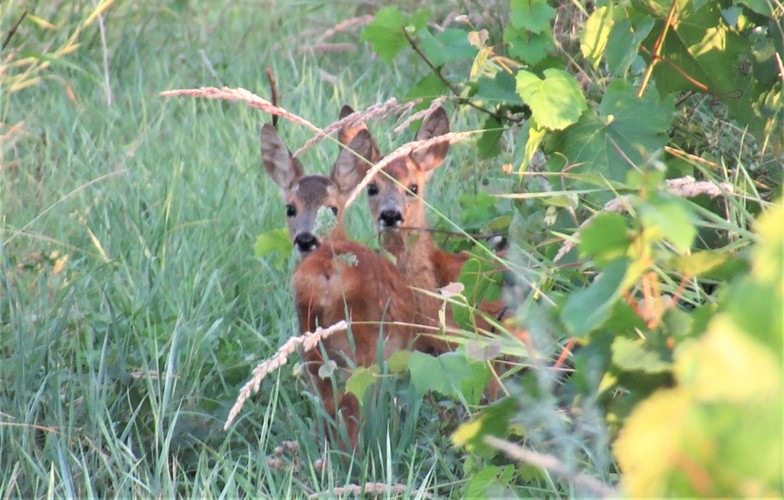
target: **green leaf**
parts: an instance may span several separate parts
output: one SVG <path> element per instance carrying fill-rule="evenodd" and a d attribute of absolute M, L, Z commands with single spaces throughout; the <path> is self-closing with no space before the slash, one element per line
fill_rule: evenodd
<path fill-rule="evenodd" d="M 691 221 L 692 211 L 686 202 L 678 197 L 670 195 L 659 195 L 652 198 L 639 207 L 640 220 L 647 231 L 652 232 L 654 237 L 664 238 L 682 252 L 689 250 L 697 233 L 696 228 Z"/>
<path fill-rule="evenodd" d="M 584 57 L 592 62 L 594 69 L 598 68 L 614 23 L 613 18 L 613 4 L 609 3 L 610 8 L 606 5 L 595 10 L 586 21 L 580 35 L 580 49 Z"/>
<path fill-rule="evenodd" d="M 621 287 L 625 277 L 627 268 L 627 263 L 625 259 L 619 259 L 608 264 L 605 269 L 594 281 L 589 287 L 573 292 L 567 300 L 561 313 L 561 318 L 572 336 L 582 338 L 598 328 L 608 319 L 615 303 L 622 292 Z"/>
<path fill-rule="evenodd" d="M 472 475 L 466 486 L 465 495 L 466 498 L 498 498 L 511 496 L 510 482 L 514 474 L 515 468 L 511 465 L 501 466 L 485 466 Z"/>
<path fill-rule="evenodd" d="M 550 68 L 544 71 L 545 78 L 541 79 L 534 74 L 521 69 L 517 74 L 517 92 L 532 110 L 532 115 L 539 126 L 552 130 L 561 130 L 576 122 L 587 106 L 584 96 L 577 81 L 569 74 L 561 70 Z"/>
<path fill-rule="evenodd" d="M 617 337 L 612 344 L 612 360 L 615 365 L 624 370 L 629 371 L 640 371 L 650 373 L 658 373 L 670 371 L 673 365 L 669 355 L 664 349 L 657 349 L 642 339 L 630 339 L 623 337 Z"/>
<path fill-rule="evenodd" d="M 638 57 L 641 43 L 649 34 L 655 23 L 653 19 L 648 19 L 634 30 L 630 19 L 621 19 L 615 23 L 609 35 L 604 53 L 610 72 L 614 75 L 622 76 L 626 74 L 636 57 Z"/>
<path fill-rule="evenodd" d="M 581 233 L 580 242 L 580 248 L 581 254 L 593 256 L 597 263 L 603 264 L 625 255 L 631 242 L 627 233 L 626 220 L 623 216 L 616 214 L 602 214 L 595 217 Z"/>
<path fill-rule="evenodd" d="M 353 373 L 346 382 L 346 391 L 355 395 L 360 402 L 362 401 L 365 392 L 367 388 L 375 384 L 379 370 L 379 366 L 375 364 L 369 367 L 364 367 L 360 366 L 354 369 Z"/>
<path fill-rule="evenodd" d="M 476 92 L 473 97 L 474 100 L 481 102 L 487 102 L 492 105 L 503 104 L 507 104 L 513 106 L 522 106 L 523 102 L 516 92 L 516 82 L 514 76 L 504 71 L 499 71 L 494 78 L 480 77 L 476 84 Z"/>
<path fill-rule="evenodd" d="M 464 398 L 467 403 L 473 405 L 478 404 L 485 388 L 491 377 L 489 370 L 485 363 L 473 361 L 463 354 L 456 352 L 445 353 L 435 358 L 429 355 L 419 352 L 412 352 L 409 361 L 409 367 L 412 383 L 418 394 L 423 395 L 429 391 L 433 391 L 454 399 Z"/>
<path fill-rule="evenodd" d="M 409 43 L 404 34 L 407 24 L 412 26 L 414 33 L 424 27 L 429 16 L 427 11 L 420 11 L 407 21 L 404 15 L 394 7 L 387 7 L 378 11 L 373 21 L 361 33 L 360 40 L 369 42 L 372 48 L 388 65 Z"/>
<path fill-rule="evenodd" d="M 530 65 L 538 65 L 554 48 L 554 41 L 551 33 L 547 31 L 540 33 L 533 33 L 515 27 L 510 24 L 505 28 L 503 39 L 506 44 L 509 55 L 518 59 Z"/>
<path fill-rule="evenodd" d="M 255 256 L 261 258 L 267 258 L 274 254 L 273 267 L 280 269 L 294 250 L 290 239 L 288 231 L 286 228 L 277 229 L 258 235 L 255 243 L 254 252 Z"/>
<path fill-rule="evenodd" d="M 492 116 L 488 116 L 481 127 L 485 130 L 477 141 L 477 147 L 481 158 L 485 159 L 495 157 L 501 152 L 500 141 L 503 133 L 503 129 L 497 119 Z"/>
<path fill-rule="evenodd" d="M 446 63 L 462 59 L 468 59 L 472 60 L 477 56 L 478 49 L 468 42 L 468 32 L 460 29 L 447 29 L 433 36 L 427 29 L 422 31 L 421 35 L 420 47 L 431 62 L 436 67 L 444 65 Z"/>
<path fill-rule="evenodd" d="M 408 365 L 411 351 L 405 350 L 401 350 L 395 352 L 390 355 L 386 362 L 388 368 L 390 372 L 395 373 L 399 373 L 404 371 L 408 369 Z"/>
<path fill-rule="evenodd" d="M 510 5 L 510 21 L 511 25 L 518 29 L 534 33 L 544 33 L 550 31 L 552 21 L 555 17 L 556 12 L 554 8 L 549 5 L 546 0 L 511 0 Z"/>
<path fill-rule="evenodd" d="M 500 438 L 506 438 L 509 432 L 509 424 L 513 416 L 518 410 L 515 399 L 511 397 L 506 397 L 483 409 L 479 414 L 470 421 L 460 425 L 450 438 L 455 446 L 465 447 L 470 452 L 474 452 L 487 457 L 495 455 L 496 450 L 483 443 L 484 436 L 494 436 Z"/>
<path fill-rule="evenodd" d="M 447 87 L 443 79 L 437 73 L 430 72 L 415 84 L 405 97 L 405 100 L 410 101 L 421 98 L 425 100 L 417 106 L 417 109 L 423 109 L 429 106 L 430 101 L 446 92 Z"/>
<path fill-rule="evenodd" d="M 591 110 L 583 114 L 578 123 L 555 135 L 547 145 L 547 152 L 562 152 L 571 166 L 569 174 L 598 174 L 614 181 L 624 182 L 630 169 L 629 160 L 636 166 L 644 163 L 643 151 L 652 152 L 660 149 L 668 142 L 667 132 L 675 110 L 672 98 L 660 100 L 652 88 L 642 98 L 638 98 L 631 84 L 623 80 L 615 80 L 608 87 L 597 114 Z M 566 182 L 574 187 L 583 185 L 578 181 Z"/>

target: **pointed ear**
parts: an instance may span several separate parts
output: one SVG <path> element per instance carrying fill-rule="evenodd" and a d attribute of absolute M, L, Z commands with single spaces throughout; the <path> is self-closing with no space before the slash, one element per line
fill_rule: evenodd
<path fill-rule="evenodd" d="M 365 129 L 357 132 L 346 148 L 342 149 L 334 166 L 331 176 L 332 179 L 342 193 L 347 193 L 356 187 L 362 179 L 370 166 L 366 160 L 370 160 L 372 152 L 372 139 L 368 131 Z"/>
<path fill-rule="evenodd" d="M 270 124 L 264 124 L 260 133 L 260 139 L 262 155 L 262 162 L 266 171 L 273 181 L 283 190 L 289 190 L 296 180 L 298 180 L 304 173 L 301 163 L 297 160 L 293 159 L 290 152 L 281 139 L 274 127 Z"/>
<path fill-rule="evenodd" d="M 440 105 L 426 117 L 415 138 L 417 140 L 424 140 L 443 135 L 449 132 L 449 122 L 445 111 Z M 422 169 L 429 172 L 441 165 L 449 149 L 449 142 L 444 142 L 412 153 L 412 157 Z"/>
<path fill-rule="evenodd" d="M 364 130 L 369 131 L 365 123 L 363 122 L 351 127 L 343 127 L 338 132 L 338 139 L 341 144 L 348 145 L 360 130 Z M 367 158 L 374 162 L 381 158 L 381 155 L 375 141 L 370 135 L 371 149 L 371 154 Z M 354 113 L 354 109 L 349 105 L 344 105 L 341 109 L 339 116 L 340 121 L 341 120 Z"/>
<path fill-rule="evenodd" d="M 367 130 L 367 126 L 363 123 L 360 123 L 353 126 L 343 126 L 338 132 L 338 139 L 340 144 L 347 145 L 355 136 L 360 130 Z M 354 113 L 354 109 L 349 105 L 345 105 L 340 109 L 339 119 L 341 120 Z"/>

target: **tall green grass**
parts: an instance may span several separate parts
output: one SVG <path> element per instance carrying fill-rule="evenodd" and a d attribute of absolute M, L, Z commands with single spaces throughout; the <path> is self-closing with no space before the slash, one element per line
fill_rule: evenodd
<path fill-rule="evenodd" d="M 268 97 L 265 66 L 275 69 L 283 106 L 322 125 L 335 121 L 341 103 L 364 107 L 397 94 L 408 84 L 406 68 L 390 69 L 374 60 L 363 46 L 352 52 L 321 55 L 299 50 L 321 31 L 360 13 L 352 2 L 211 2 L 115 3 L 104 11 L 112 104 L 107 102 L 98 19 L 80 31 L 78 50 L 54 60 L 50 53 L 94 12 L 92 2 L 10 2 L 0 4 L 0 26 L 5 34 L 24 9 L 30 11 L 5 50 L 51 62 L 34 86 L 9 94 L 2 88 L 2 150 L 0 220 L 0 497 L 84 496 L 298 496 L 366 482 L 397 483 L 447 494 L 460 484 L 461 457 L 448 444 L 449 422 L 440 428 L 437 405 L 419 400 L 393 378 L 379 385 L 380 396 L 368 405 L 367 453 L 352 460 L 337 452 L 327 453 L 315 437 L 320 409 L 295 367 L 287 367 L 265 384 L 228 433 L 222 430 L 223 421 L 250 369 L 298 330 L 287 283 L 293 262 L 281 269 L 252 256 L 255 235 L 283 225 L 283 211 L 276 188 L 261 173 L 257 128 L 270 118 L 239 105 L 158 96 L 161 90 L 219 85 L 240 86 Z M 456 195 L 472 184 L 439 174 L 430 191 L 432 203 L 452 216 Z M 307 170 L 325 172 L 336 156 L 336 146 L 326 141 L 303 157 Z M 463 180 L 471 177 L 471 148 L 456 148 L 450 166 Z M 367 239 L 371 228 L 358 203 L 350 217 L 350 232 Z M 283 122 L 280 129 L 290 146 L 303 144 L 309 132 Z M 278 463 L 274 449 L 286 439 L 298 442 L 298 452 L 285 450 Z M 377 134 L 382 146 L 400 139 Z M 32 15 L 52 25 L 33 22 Z"/>

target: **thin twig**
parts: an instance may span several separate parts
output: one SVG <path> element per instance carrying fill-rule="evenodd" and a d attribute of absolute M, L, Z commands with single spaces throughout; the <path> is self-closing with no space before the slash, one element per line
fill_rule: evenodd
<path fill-rule="evenodd" d="M 0 50 L 4 50 L 16 32 L 20 24 L 27 15 L 27 11 L 25 10 L 16 22 L 11 28 L 8 33 L 0 49 Z"/>
<path fill-rule="evenodd" d="M 676 0 L 672 0 L 672 2 L 666 19 L 664 29 L 657 39 L 654 45 L 651 63 L 648 68 L 638 91 L 637 97 L 642 97 L 652 76 L 653 70 L 661 57 L 661 53 L 665 39 L 675 16 L 675 12 L 678 1 Z"/>
<path fill-rule="evenodd" d="M 272 103 L 275 107 L 279 106 L 279 98 L 277 85 L 277 81 L 275 77 L 274 73 L 271 67 L 267 65 L 266 72 L 270 88 Z M 273 127 L 277 130 L 278 117 L 274 114 L 272 117 L 272 123 Z"/>
<path fill-rule="evenodd" d="M 573 471 L 554 456 L 531 451 L 511 442 L 492 436 L 484 436 L 483 441 L 490 446 L 501 451 L 509 457 L 544 469 L 592 492 L 603 498 L 615 496 L 619 493 L 609 486 L 594 478 L 585 474 Z"/>
<path fill-rule="evenodd" d="M 404 27 L 400 27 L 410 46 L 417 54 L 429 67 L 434 74 L 439 78 L 455 97 L 459 104 L 466 104 L 477 110 L 494 117 L 499 123 L 505 120 L 514 123 L 520 123 L 526 118 L 512 116 L 495 111 L 489 109 L 477 104 L 471 100 L 461 97 L 461 92 L 456 86 L 442 75 L 440 69 L 435 66 L 419 47 L 415 41 Z"/>

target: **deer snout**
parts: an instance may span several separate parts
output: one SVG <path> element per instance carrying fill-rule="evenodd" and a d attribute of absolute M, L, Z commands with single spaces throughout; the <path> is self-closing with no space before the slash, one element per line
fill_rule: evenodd
<path fill-rule="evenodd" d="M 379 222 L 382 229 L 399 227 L 403 221 L 403 217 L 399 210 L 393 209 L 385 209 L 380 213 L 379 218 Z"/>
<path fill-rule="evenodd" d="M 312 233 L 306 232 L 300 234 L 295 237 L 294 241 L 294 245 L 296 249 L 300 254 L 304 255 L 309 253 L 314 250 L 319 246 L 319 241 Z"/>

